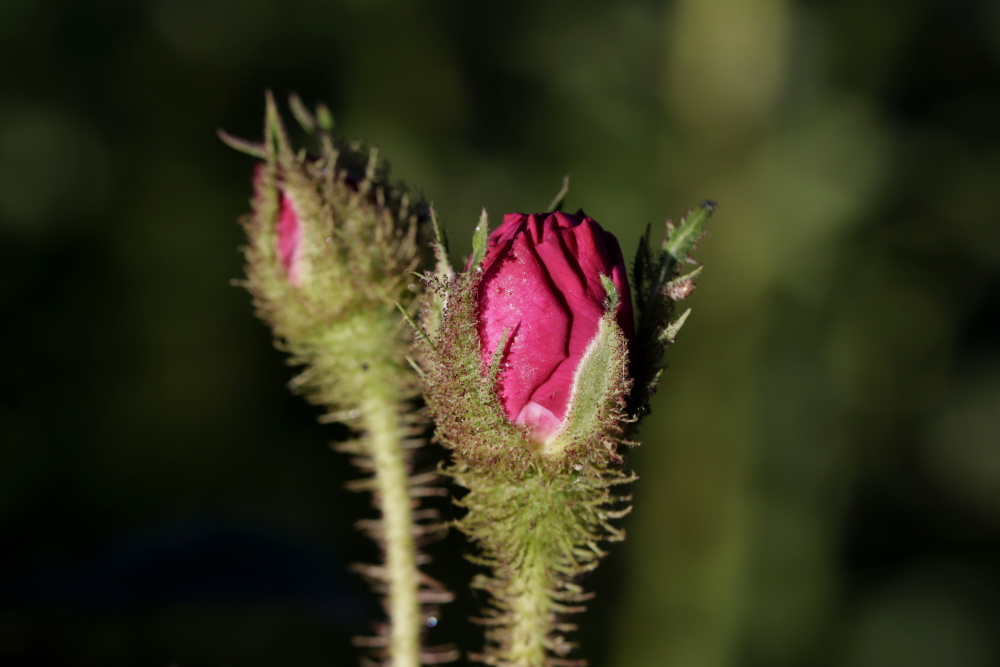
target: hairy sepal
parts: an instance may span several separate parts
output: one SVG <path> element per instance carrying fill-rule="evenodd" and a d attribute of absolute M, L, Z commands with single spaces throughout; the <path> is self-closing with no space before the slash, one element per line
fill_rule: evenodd
<path fill-rule="evenodd" d="M 621 440 L 622 424 L 625 417 L 625 399 L 631 386 L 628 370 L 628 344 L 616 318 L 619 299 L 617 289 L 609 277 L 601 276 L 608 297 L 605 312 L 599 321 L 597 333 L 588 345 L 575 374 L 565 421 L 554 437 L 543 449 L 543 455 L 552 460 L 564 459 L 574 464 L 584 462 L 619 461 L 618 445 Z"/>
<path fill-rule="evenodd" d="M 429 341 L 417 340 L 416 358 L 424 373 L 423 388 L 429 411 L 436 425 L 437 437 L 460 458 L 473 467 L 493 468 L 498 466 L 511 472 L 527 469 L 538 447 L 527 440 L 523 431 L 510 422 L 503 410 L 496 392 L 496 377 L 485 368 L 481 357 L 477 319 L 476 291 L 482 275 L 477 269 L 450 277 L 428 276 L 436 303 L 442 304 L 439 325 Z"/>
<path fill-rule="evenodd" d="M 433 206 L 430 206 L 430 217 L 433 233 L 432 247 L 435 264 L 434 272 L 429 275 L 420 276 L 420 281 L 432 287 L 425 290 L 418 306 L 419 322 L 412 324 L 427 345 L 433 346 L 432 339 L 437 337 L 441 324 L 446 303 L 447 291 L 444 286 L 452 284 L 457 279 L 451 261 L 447 234 L 440 224 Z"/>

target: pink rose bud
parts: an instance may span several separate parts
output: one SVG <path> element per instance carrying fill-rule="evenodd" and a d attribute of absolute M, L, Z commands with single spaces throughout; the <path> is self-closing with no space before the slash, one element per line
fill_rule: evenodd
<path fill-rule="evenodd" d="M 558 432 L 564 421 L 572 395 L 576 373 L 587 347 L 598 332 L 599 321 L 605 310 L 607 297 L 600 276 L 610 276 L 620 295 L 616 320 L 627 340 L 633 340 L 633 313 L 625 263 L 617 240 L 590 217 L 557 212 L 550 214 L 507 214 L 502 224 L 490 234 L 487 252 L 481 266 L 483 274 L 478 293 L 478 323 L 483 361 L 489 365 L 506 329 L 508 337 L 499 376 L 499 393 L 503 408 L 514 423 L 526 426 L 534 440 L 545 444 Z"/>

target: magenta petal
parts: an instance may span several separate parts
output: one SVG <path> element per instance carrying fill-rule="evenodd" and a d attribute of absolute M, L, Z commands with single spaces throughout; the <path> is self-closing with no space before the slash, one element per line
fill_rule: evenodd
<path fill-rule="evenodd" d="M 280 214 L 277 228 L 279 256 L 291 284 L 298 286 L 301 282 L 301 231 L 298 214 L 292 199 L 283 193 L 281 200 Z"/>
<path fill-rule="evenodd" d="M 484 363 L 488 364 L 504 333 L 508 331 L 508 344 L 501 375 L 501 401 L 509 417 L 515 419 L 537 386 L 539 375 L 548 376 L 565 356 L 569 316 L 563 304 L 550 286 L 543 265 L 522 234 L 514 239 L 504 256 L 489 269 L 481 284 L 479 298 L 481 313 L 490 313 L 490 317 L 480 318 L 480 333 Z"/>
<path fill-rule="evenodd" d="M 526 427 L 534 440 L 544 443 L 549 441 L 558 431 L 562 424 L 562 420 L 545 407 L 533 401 L 525 405 L 513 421 L 518 424 Z"/>
<path fill-rule="evenodd" d="M 484 366 L 489 364 L 505 329 L 509 334 L 499 381 L 499 395 L 509 419 L 526 427 L 535 441 L 545 442 L 556 434 L 565 419 L 579 363 L 597 332 L 607 299 L 600 276 L 610 276 L 621 294 L 618 320 L 627 337 L 633 336 L 632 311 L 625 266 L 617 241 L 590 218 L 558 212 L 551 214 L 507 214 L 502 224 L 490 234 L 487 252 L 481 266 L 483 274 L 478 293 L 480 341 Z"/>
<path fill-rule="evenodd" d="M 598 293 L 578 262 L 580 257 L 575 254 L 573 231 L 580 228 L 579 226 L 561 234 L 556 228 L 535 248 L 544 263 L 555 291 L 566 304 L 570 317 L 567 344 L 561 360 L 548 377 L 539 375 L 541 383 L 532 395 L 532 400 L 550 410 L 560 419 L 565 417 L 574 375 L 584 352 L 597 331 L 599 320 L 603 312 L 604 288 L 600 284 L 599 273 L 595 271 Z"/>

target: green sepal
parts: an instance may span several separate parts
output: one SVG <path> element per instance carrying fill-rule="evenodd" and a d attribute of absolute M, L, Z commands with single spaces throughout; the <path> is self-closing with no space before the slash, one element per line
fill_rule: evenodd
<path fill-rule="evenodd" d="M 489 372 L 487 378 L 490 385 L 495 386 L 499 380 L 502 360 L 507 346 L 509 331 L 506 326 L 491 357 Z"/>
<path fill-rule="evenodd" d="M 601 274 L 600 279 L 606 295 L 605 302 L 605 316 L 610 315 L 615 318 L 619 306 L 621 297 L 615 284 L 610 276 Z"/>
<path fill-rule="evenodd" d="M 489 227 L 487 212 L 483 209 L 473 235 L 472 246 L 472 255 L 470 261 L 470 266 L 475 267 L 479 266 L 486 254 L 488 245 Z"/>
<path fill-rule="evenodd" d="M 271 91 L 267 91 L 265 95 L 266 99 L 265 116 L 265 142 L 269 156 L 275 156 L 280 160 L 286 161 L 292 157 L 292 150 L 290 141 Z"/>
<path fill-rule="evenodd" d="M 431 204 L 429 211 L 433 234 L 433 239 L 432 244 L 436 263 L 435 266 L 435 271 L 439 280 L 447 280 L 454 276 L 454 269 L 451 262 L 449 245 L 447 233 L 441 225 L 437 217 L 435 208 Z"/>
<path fill-rule="evenodd" d="M 301 127 L 308 133 L 315 133 L 317 129 L 317 123 L 315 115 L 307 108 L 299 96 L 293 93 L 289 98 L 289 106 L 294 117 Z"/>
<path fill-rule="evenodd" d="M 433 235 L 431 243 L 434 259 L 434 270 L 421 276 L 421 280 L 426 286 L 417 308 L 419 323 L 411 326 L 420 330 L 426 345 L 433 348 L 432 340 L 437 336 L 447 303 L 448 290 L 445 288 L 455 281 L 455 272 L 451 262 L 447 233 L 442 227 L 437 217 L 434 207 L 430 205 L 429 214 Z"/>
<path fill-rule="evenodd" d="M 297 122 L 308 134 L 313 135 L 331 134 L 335 125 L 333 116 L 326 104 L 318 103 L 314 113 L 309 109 L 297 94 L 293 93 L 289 98 L 289 106 Z"/>
<path fill-rule="evenodd" d="M 584 353 L 575 374 L 565 420 L 561 428 L 543 448 L 543 454 L 552 459 L 563 457 L 574 463 L 599 460 L 620 461 L 617 451 L 621 433 L 621 423 L 624 417 L 625 400 L 631 385 L 628 373 L 628 344 L 616 318 L 620 297 L 612 279 L 602 275 L 601 279 L 607 295 L 606 311 L 599 321 L 597 332 Z"/>
<path fill-rule="evenodd" d="M 217 129 L 217 135 L 221 141 L 231 148 L 247 155 L 263 160 L 267 158 L 267 151 L 263 144 L 250 141 L 233 136 L 221 129 Z"/>
<path fill-rule="evenodd" d="M 528 440 L 523 430 L 509 420 L 500 403 L 496 387 L 502 355 L 491 355 L 491 360 L 496 357 L 493 370 L 486 366 L 480 351 L 476 294 L 483 273 L 473 268 L 444 283 L 430 275 L 431 286 L 429 298 L 438 299 L 446 305 L 440 311 L 440 320 L 432 331 L 425 323 L 424 329 L 431 336 L 429 341 L 416 339 L 414 356 L 424 372 L 423 391 L 440 441 L 471 465 L 514 471 L 526 471 L 537 456 L 538 446 Z M 424 312 L 422 323 L 428 322 L 428 309 Z"/>

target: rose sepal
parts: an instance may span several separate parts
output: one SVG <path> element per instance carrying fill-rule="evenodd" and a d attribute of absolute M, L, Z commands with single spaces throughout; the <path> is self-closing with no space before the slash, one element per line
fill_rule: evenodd
<path fill-rule="evenodd" d="M 616 315 L 620 298 L 617 288 L 608 276 L 600 276 L 607 295 L 604 314 L 599 321 L 598 332 L 590 342 L 574 376 L 570 401 L 564 423 L 553 439 L 543 446 L 542 455 L 551 460 L 562 458 L 575 465 L 582 463 L 619 463 L 621 459 L 619 454 L 623 422 L 627 419 L 625 399 L 631 388 L 629 373 L 628 343 L 617 321 Z"/>
<path fill-rule="evenodd" d="M 496 394 L 496 372 L 484 367 L 479 347 L 479 336 L 476 320 L 477 305 L 475 295 L 482 273 L 474 269 L 449 276 L 434 274 L 424 277 L 429 286 L 424 301 L 427 306 L 421 310 L 421 334 L 415 337 L 414 358 L 421 372 L 424 396 L 427 400 L 429 413 L 436 426 L 437 439 L 473 467 L 522 471 L 529 469 L 538 446 L 528 440 L 524 431 L 512 423 L 504 412 Z"/>

